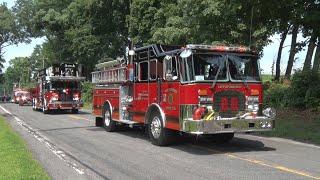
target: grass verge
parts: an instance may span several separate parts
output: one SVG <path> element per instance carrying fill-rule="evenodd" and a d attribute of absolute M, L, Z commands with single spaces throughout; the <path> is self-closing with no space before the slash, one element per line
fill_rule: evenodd
<path fill-rule="evenodd" d="M 302 110 L 284 109 L 280 109 L 277 111 L 276 126 L 275 130 L 267 132 L 259 132 L 255 134 L 266 136 L 269 136 L 286 138 L 295 140 L 303 142 L 311 143 L 320 145 L 320 135 L 319 131 L 320 127 L 320 112 L 313 112 L 309 110 L 301 111 Z"/>
<path fill-rule="evenodd" d="M 34 160 L 31 153 L 27 150 L 25 142 L 19 137 L 17 133 L 15 133 L 7 123 L 1 115 L 0 118 L 0 175 L 0 179 L 50 179 L 45 171 L 36 160 Z"/>
<path fill-rule="evenodd" d="M 88 110 L 92 110 L 92 103 L 85 102 L 83 108 L 84 109 Z"/>

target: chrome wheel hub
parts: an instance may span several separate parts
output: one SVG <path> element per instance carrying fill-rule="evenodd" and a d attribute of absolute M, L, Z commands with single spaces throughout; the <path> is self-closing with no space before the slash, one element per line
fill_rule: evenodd
<path fill-rule="evenodd" d="M 104 115 L 105 119 L 104 117 L 104 122 L 106 126 L 109 126 L 110 124 L 110 117 L 111 119 L 109 111 L 106 111 Z"/>
<path fill-rule="evenodd" d="M 153 118 L 150 125 L 151 132 L 154 138 L 157 139 L 160 137 L 161 129 L 161 122 L 160 120 L 157 116 Z"/>

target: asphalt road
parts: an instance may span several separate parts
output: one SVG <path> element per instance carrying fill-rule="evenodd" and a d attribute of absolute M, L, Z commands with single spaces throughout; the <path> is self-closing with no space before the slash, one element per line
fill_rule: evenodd
<path fill-rule="evenodd" d="M 187 137 L 179 138 L 176 143 L 168 147 L 159 147 L 152 145 L 142 131 L 138 129 L 123 129 L 117 132 L 109 133 L 103 129 L 94 126 L 94 117 L 88 112 L 82 111 L 78 114 L 51 114 L 45 115 L 41 112 L 33 111 L 30 106 L 19 107 L 15 104 L 0 104 L 0 114 L 4 116 L 12 126 L 26 141 L 29 148 L 53 179 L 182 179 L 285 179 L 320 179 L 320 147 L 277 138 L 267 138 L 248 135 L 237 135 L 230 143 L 222 145 L 216 144 L 207 138 L 199 138 Z"/>

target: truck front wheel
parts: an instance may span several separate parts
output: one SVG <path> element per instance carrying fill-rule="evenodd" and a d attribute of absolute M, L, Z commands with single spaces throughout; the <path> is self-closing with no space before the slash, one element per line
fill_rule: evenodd
<path fill-rule="evenodd" d="M 158 146 L 163 146 L 168 145 L 171 139 L 171 134 L 170 130 L 169 130 L 164 127 L 163 120 L 159 112 L 154 112 L 150 117 L 148 124 L 148 132 L 151 143 Z"/>
<path fill-rule="evenodd" d="M 46 101 L 44 101 L 44 103 L 42 107 L 42 110 L 44 114 L 48 114 L 49 113 L 49 109 L 46 109 Z"/>
<path fill-rule="evenodd" d="M 110 108 L 109 107 L 105 107 L 103 117 L 103 125 L 107 132 L 111 132 L 116 130 L 116 122 L 112 120 Z"/>

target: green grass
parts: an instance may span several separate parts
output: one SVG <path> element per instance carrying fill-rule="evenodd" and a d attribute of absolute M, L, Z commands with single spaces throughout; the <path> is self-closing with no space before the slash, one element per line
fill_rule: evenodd
<path fill-rule="evenodd" d="M 261 75 L 262 81 L 263 82 L 270 81 L 271 83 L 271 81 L 273 78 L 274 77 L 270 74 L 263 74 Z"/>
<path fill-rule="evenodd" d="M 289 109 L 280 109 L 277 111 L 276 126 L 275 130 L 268 132 L 262 132 L 257 134 L 265 136 L 269 136 L 286 138 L 295 140 L 303 142 L 311 143 L 320 145 L 320 135 L 319 131 L 320 127 L 320 112 L 314 112 L 306 110 L 305 111 Z"/>
<path fill-rule="evenodd" d="M 25 142 L 14 132 L 4 119 L 4 118 L 0 116 L 0 179 L 50 179 L 45 171 L 36 160 L 34 160 L 31 153 L 27 150 Z"/>

